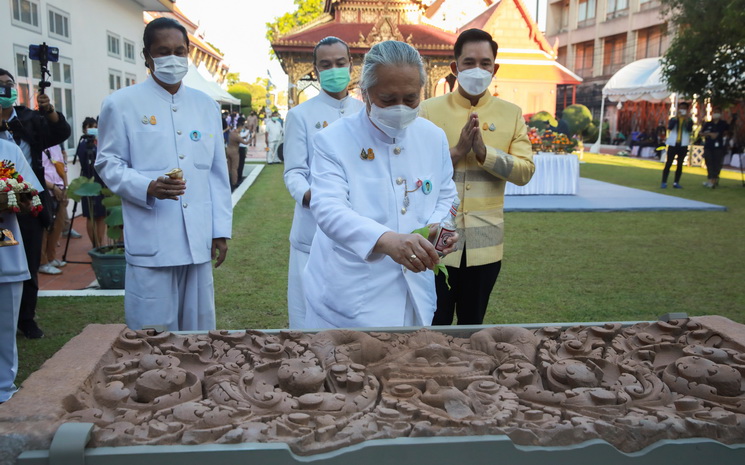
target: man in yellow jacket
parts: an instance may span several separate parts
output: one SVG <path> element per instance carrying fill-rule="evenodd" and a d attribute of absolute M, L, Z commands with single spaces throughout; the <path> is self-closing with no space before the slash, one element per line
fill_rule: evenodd
<path fill-rule="evenodd" d="M 503 212 L 505 183 L 509 181 L 518 185 L 525 185 L 530 181 L 535 169 L 532 157 L 532 151 L 521 109 L 517 106 L 491 95 L 489 86 L 499 66 L 496 62 L 498 45 L 486 31 L 470 28 L 460 34 L 454 46 L 455 61 L 451 63 L 451 70 L 458 80 L 458 88 L 449 94 L 424 101 L 420 107 L 420 116 L 430 120 L 445 131 L 448 139 L 456 184 L 461 205 L 456 219 L 460 236 L 459 250 L 447 256 L 443 262 L 448 266 L 450 290 L 446 284 L 442 273 L 436 279 L 438 301 L 432 325 L 452 325 L 454 313 L 460 325 L 482 324 L 490 295 L 500 271 L 503 252 L 504 222 Z"/>

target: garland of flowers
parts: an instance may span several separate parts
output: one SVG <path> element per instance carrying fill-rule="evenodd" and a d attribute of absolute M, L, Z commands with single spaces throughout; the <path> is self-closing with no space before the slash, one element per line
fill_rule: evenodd
<path fill-rule="evenodd" d="M 32 195 L 32 213 L 35 217 L 43 208 L 36 189 L 35 189 L 27 182 L 23 178 L 15 169 L 15 164 L 7 160 L 0 160 L 0 194 L 4 193 L 7 197 L 7 209 L 18 214 L 20 210 L 17 199 L 17 194 L 28 193 Z"/>

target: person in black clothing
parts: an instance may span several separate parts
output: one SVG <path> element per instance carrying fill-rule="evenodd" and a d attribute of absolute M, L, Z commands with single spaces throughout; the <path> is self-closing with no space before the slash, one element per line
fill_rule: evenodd
<path fill-rule="evenodd" d="M 62 143 L 70 137 L 71 129 L 63 115 L 55 110 L 47 94 L 38 94 L 36 98 L 38 111 L 22 106 L 13 106 L 17 94 L 14 76 L 4 69 L 0 69 L 0 85 L 11 89 L 11 98 L 2 102 L 0 126 L 0 137 L 12 141 L 18 145 L 38 179 L 44 180 L 44 169 L 42 163 L 42 151 L 47 148 Z M 37 217 L 26 215 L 18 215 L 18 222 L 22 237 L 31 278 L 23 283 L 18 329 L 26 338 L 33 339 L 41 338 L 45 335 L 34 321 L 38 294 L 38 269 L 40 265 L 42 245 L 42 234 L 44 229 L 52 226 L 51 216 L 43 212 Z M 40 192 L 43 208 L 50 212 L 50 199 L 48 193 Z"/>
<path fill-rule="evenodd" d="M 668 125 L 669 134 L 666 141 L 667 147 L 667 160 L 663 170 L 662 177 L 661 188 L 666 188 L 669 174 L 673 161 L 677 158 L 677 165 L 673 187 L 678 189 L 682 188 L 680 181 L 682 174 L 684 161 L 687 154 L 693 125 L 693 121 L 688 115 L 689 106 L 688 102 L 681 102 L 678 107 L 677 116 L 670 119 Z"/>
<path fill-rule="evenodd" d="M 94 168 L 97 152 L 97 130 L 98 124 L 95 118 L 90 117 L 86 117 L 82 124 L 83 134 L 79 141 L 76 153 L 76 158 L 80 161 L 81 171 L 81 176 L 91 178 L 103 187 L 106 186 Z M 103 194 L 99 194 L 98 196 L 84 197 L 81 203 L 83 216 L 88 219 L 86 225 L 88 235 L 94 248 L 104 245 L 104 240 L 106 232 L 106 227 L 105 220 L 107 212 L 103 202 Z"/>
<path fill-rule="evenodd" d="M 717 187 L 719 180 L 719 175 L 721 171 L 725 154 L 724 136 L 729 132 L 730 125 L 721 119 L 721 107 L 712 107 L 712 120 L 705 123 L 702 128 L 701 135 L 704 136 L 704 159 L 706 163 L 708 181 L 703 183 L 704 187 L 711 188 Z"/>

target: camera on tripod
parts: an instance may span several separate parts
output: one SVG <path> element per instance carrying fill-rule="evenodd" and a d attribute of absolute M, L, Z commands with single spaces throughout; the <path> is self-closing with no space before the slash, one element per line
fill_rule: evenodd
<path fill-rule="evenodd" d="M 45 43 L 38 45 L 29 45 L 29 56 L 32 60 L 39 61 L 41 73 L 41 80 L 39 83 L 40 93 L 44 94 L 44 89 L 51 86 L 51 83 L 45 78 L 52 76 L 48 69 L 48 62 L 58 62 L 59 58 L 59 49 L 56 47 L 50 47 Z"/>

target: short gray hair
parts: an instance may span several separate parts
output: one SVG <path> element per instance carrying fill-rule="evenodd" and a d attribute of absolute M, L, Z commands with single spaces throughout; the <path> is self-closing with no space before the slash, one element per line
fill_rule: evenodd
<path fill-rule="evenodd" d="M 364 91 L 377 84 L 377 68 L 380 66 L 403 66 L 407 65 L 417 67 L 420 78 L 420 86 L 424 86 L 427 78 L 422 59 L 418 51 L 410 45 L 403 42 L 390 40 L 376 44 L 372 47 L 365 56 L 360 79 L 359 87 Z"/>

